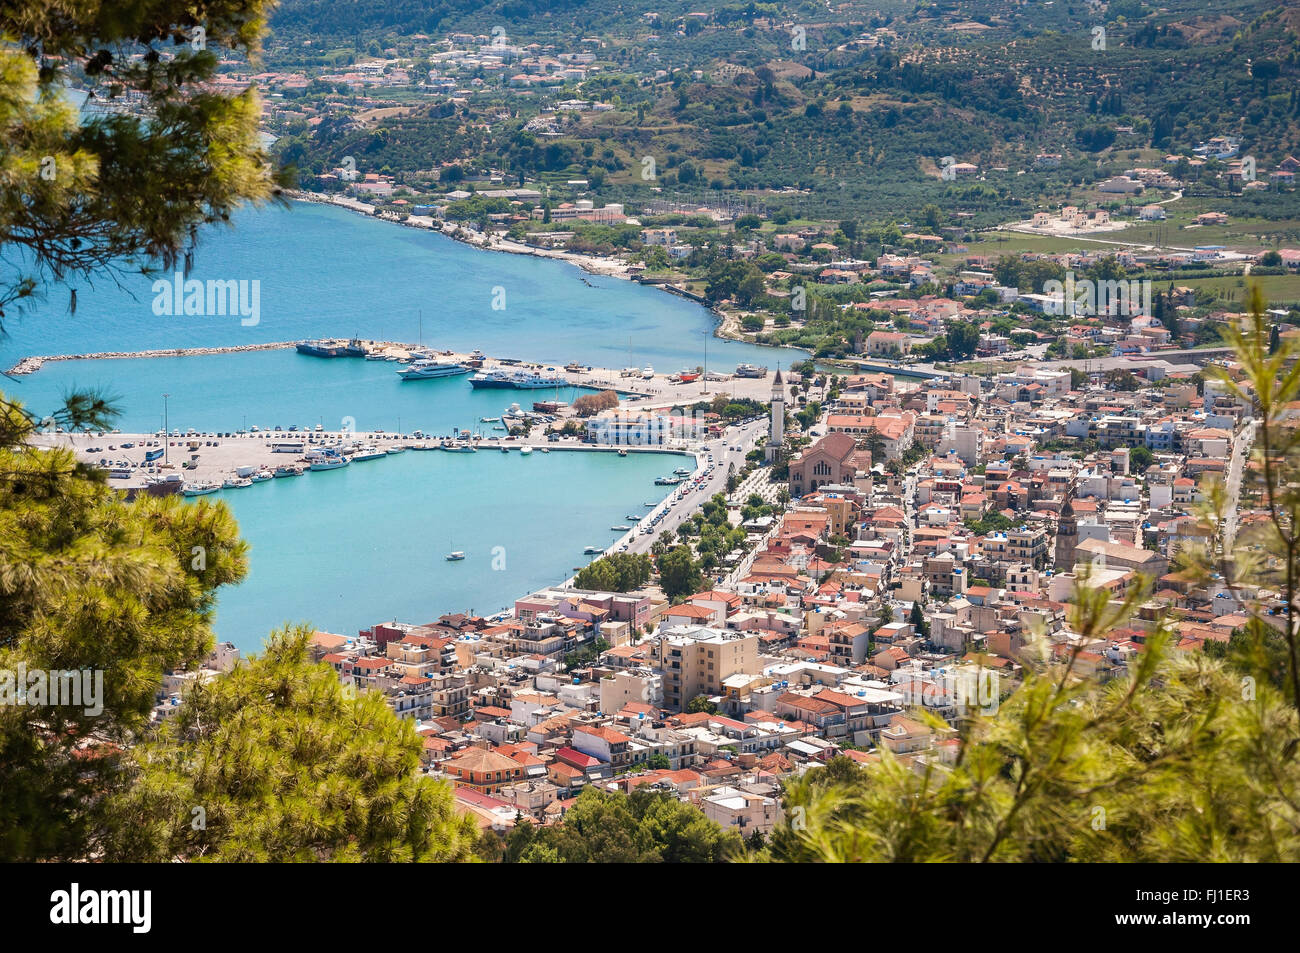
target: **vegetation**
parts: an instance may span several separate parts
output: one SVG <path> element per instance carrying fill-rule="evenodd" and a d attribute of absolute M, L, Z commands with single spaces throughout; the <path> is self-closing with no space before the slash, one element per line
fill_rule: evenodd
<path fill-rule="evenodd" d="M 626 592 L 640 588 L 649 581 L 654 564 L 649 556 L 630 553 L 615 553 L 596 560 L 581 569 L 576 576 L 575 585 L 580 589 L 601 591 Z"/>

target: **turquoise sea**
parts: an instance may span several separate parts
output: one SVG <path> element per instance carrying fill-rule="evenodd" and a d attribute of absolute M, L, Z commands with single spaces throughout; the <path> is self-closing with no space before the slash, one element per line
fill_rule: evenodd
<path fill-rule="evenodd" d="M 652 364 L 661 372 L 704 363 L 727 373 L 738 363 L 787 364 L 805 355 L 713 339 L 714 316 L 693 302 L 628 281 L 588 275 L 569 263 L 475 249 L 433 233 L 397 226 L 331 207 L 297 203 L 291 207 L 244 211 L 233 226 L 204 230 L 188 278 L 259 282 L 259 321 L 245 327 L 238 316 L 155 316 L 152 281 L 138 274 L 77 284 L 78 308 L 70 315 L 63 290 L 22 313 L 8 315 L 0 342 L 0 369 L 24 356 L 238 345 L 331 336 L 422 341 L 429 346 L 554 363 L 574 360 L 602 368 Z M 679 464 L 665 457 L 566 453 L 449 455 L 412 453 L 226 494 L 252 549 L 249 580 L 220 597 L 216 633 L 251 652 L 276 622 L 296 618 L 342 634 L 379 620 L 427 621 L 446 611 L 496 611 L 533 586 L 559 581 L 582 562 L 582 547 L 607 543 L 613 526 L 659 495 L 651 480 Z M 115 399 L 122 431 L 157 430 L 166 392 L 170 427 L 219 430 L 296 425 L 449 433 L 453 428 L 491 428 L 478 418 L 499 416 L 510 403 L 555 397 L 554 392 L 474 391 L 464 377 L 403 383 L 391 363 L 352 359 L 322 360 L 280 350 L 190 357 L 54 362 L 32 375 L 3 380 L 0 388 L 43 415 L 70 389 L 96 389 Z M 488 550 L 506 545 L 508 570 L 491 571 Z M 452 547 L 473 553 L 464 563 L 446 564 L 441 557 Z"/>
<path fill-rule="evenodd" d="M 279 479 L 206 498 L 227 500 L 251 548 L 247 581 L 220 595 L 215 628 L 220 638 L 231 640 L 245 652 L 257 649 L 270 629 L 285 622 L 310 621 L 317 627 L 346 636 L 379 621 L 428 622 L 447 612 L 495 613 L 535 588 L 557 583 L 594 557 L 582 554 L 586 545 L 604 546 L 622 534 L 610 530 L 649 510 L 640 505 L 664 494 L 652 481 L 690 458 L 654 453 L 535 452 L 527 457 L 485 450 L 472 455 L 414 451 L 291 479 Z M 466 552 L 465 561 L 449 562 L 443 557 L 453 549 Z"/>

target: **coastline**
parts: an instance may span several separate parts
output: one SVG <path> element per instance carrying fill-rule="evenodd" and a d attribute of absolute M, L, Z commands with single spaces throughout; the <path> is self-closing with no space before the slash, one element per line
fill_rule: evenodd
<path fill-rule="evenodd" d="M 310 204 L 327 205 L 350 211 L 376 220 L 437 233 L 447 238 L 478 249 L 563 261 L 574 265 L 588 274 L 631 281 L 694 301 L 715 317 L 716 321 L 711 333 L 714 338 L 778 350 L 803 350 L 779 345 L 770 345 L 745 338 L 739 330 L 739 316 L 708 305 L 685 289 L 665 282 L 640 281 L 622 260 L 555 249 L 535 248 L 509 239 L 495 239 L 450 223 L 439 227 L 432 217 L 411 215 L 405 220 L 376 212 L 375 208 L 357 200 L 306 191 L 289 191 L 290 199 Z"/>

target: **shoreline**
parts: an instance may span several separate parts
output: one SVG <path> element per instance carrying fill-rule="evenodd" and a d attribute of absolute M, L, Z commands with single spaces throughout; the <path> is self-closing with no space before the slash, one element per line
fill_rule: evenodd
<path fill-rule="evenodd" d="M 356 213 L 375 220 L 431 232 L 480 250 L 550 259 L 570 263 L 589 274 L 631 281 L 646 287 L 652 287 L 697 303 L 716 319 L 710 334 L 715 338 L 775 350 L 804 350 L 783 345 L 772 345 L 750 340 L 741 335 L 738 316 L 706 304 L 686 289 L 664 282 L 642 281 L 630 272 L 630 266 L 621 260 L 557 249 L 536 248 L 508 239 L 494 239 L 490 236 L 480 236 L 486 240 L 476 240 L 472 237 L 457 237 L 456 233 L 480 235 L 456 225 L 439 227 L 432 217 L 411 215 L 406 221 L 378 213 L 375 208 L 357 200 L 304 191 L 292 191 L 287 194 L 293 200 L 311 204 L 332 206 Z"/>

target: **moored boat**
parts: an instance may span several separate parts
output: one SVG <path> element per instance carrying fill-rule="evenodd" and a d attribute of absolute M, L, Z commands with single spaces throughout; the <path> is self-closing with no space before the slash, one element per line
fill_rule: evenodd
<path fill-rule="evenodd" d="M 446 561 L 459 561 L 463 560 L 467 557 L 463 551 L 453 551 L 445 556 Z"/>
<path fill-rule="evenodd" d="M 185 484 L 182 488 L 182 495 L 186 497 L 195 497 L 215 493 L 222 487 L 215 482 L 191 482 Z"/>

